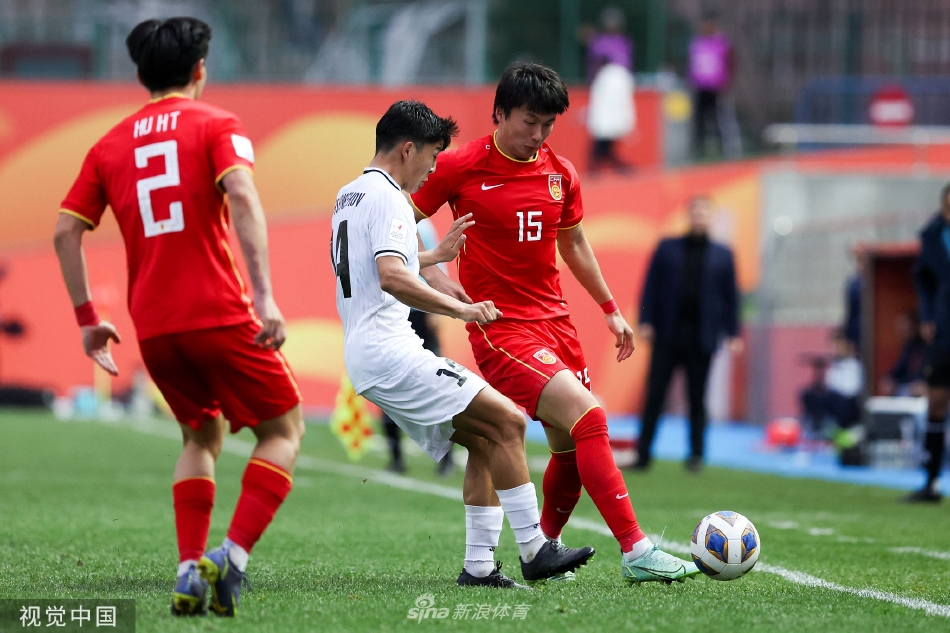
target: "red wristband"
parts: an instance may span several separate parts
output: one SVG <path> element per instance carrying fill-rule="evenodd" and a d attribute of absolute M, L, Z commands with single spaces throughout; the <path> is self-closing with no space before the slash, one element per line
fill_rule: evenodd
<path fill-rule="evenodd" d="M 605 314 L 610 314 L 620 309 L 614 298 L 610 300 L 600 304 L 600 306 Z"/>
<path fill-rule="evenodd" d="M 75 313 L 78 324 L 82 327 L 98 325 L 101 321 L 101 320 L 91 300 L 87 302 L 79 306 L 75 307 Z"/>

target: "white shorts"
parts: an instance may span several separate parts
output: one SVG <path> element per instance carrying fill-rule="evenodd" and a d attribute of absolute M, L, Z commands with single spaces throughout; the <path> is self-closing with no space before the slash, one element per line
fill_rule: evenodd
<path fill-rule="evenodd" d="M 365 390 L 361 395 L 381 408 L 392 418 L 399 427 L 435 460 L 441 460 L 451 448 L 450 438 L 455 430 L 452 425 L 452 419 L 467 408 L 478 393 L 488 385 L 485 381 L 461 365 L 449 359 L 435 356 L 431 351 L 420 348 L 407 355 L 405 368 L 393 377 Z"/>

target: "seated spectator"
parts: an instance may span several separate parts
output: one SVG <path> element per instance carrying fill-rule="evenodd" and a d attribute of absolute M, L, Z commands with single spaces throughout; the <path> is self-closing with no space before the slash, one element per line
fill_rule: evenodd
<path fill-rule="evenodd" d="M 828 436 L 836 430 L 849 428 L 860 420 L 860 398 L 863 387 L 863 369 L 856 357 L 854 347 L 841 328 L 836 328 L 833 332 L 834 355 L 830 361 L 822 357 L 812 359 L 813 374 L 811 383 L 799 394 L 805 426 L 814 434 Z"/>
<path fill-rule="evenodd" d="M 929 347 L 921 335 L 918 319 L 914 313 L 903 313 L 897 318 L 896 327 L 903 344 L 901 353 L 895 364 L 886 375 L 882 377 L 879 388 L 881 394 L 891 396 L 901 396 L 924 397 L 926 393 L 926 385 L 924 371 L 927 361 Z"/>

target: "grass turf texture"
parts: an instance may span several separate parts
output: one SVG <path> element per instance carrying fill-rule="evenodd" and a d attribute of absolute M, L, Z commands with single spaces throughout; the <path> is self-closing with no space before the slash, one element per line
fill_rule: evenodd
<path fill-rule="evenodd" d="M 455 587 L 463 553 L 464 517 L 461 502 L 390 487 L 370 479 L 303 469 L 297 471 L 294 490 L 253 554 L 249 571 L 254 591 L 244 594 L 239 620 L 172 618 L 168 612 L 177 561 L 170 484 L 179 449 L 174 422 L 155 423 L 168 437 L 144 434 L 121 424 L 57 422 L 47 413 L 7 412 L 0 415 L 0 598 L 135 598 L 138 631 L 237 631 L 384 630 L 422 628 L 657 631 L 720 628 L 767 631 L 847 631 L 950 630 L 950 620 L 882 601 L 790 583 L 773 574 L 757 571 L 729 584 L 703 578 L 683 584 L 630 587 L 619 581 L 619 552 L 612 538 L 568 525 L 563 536 L 569 545 L 593 544 L 599 552 L 574 583 L 550 585 L 534 593 Z M 694 525 L 707 513 L 724 508 L 742 512 L 756 524 L 765 546 L 759 562 L 804 572 L 849 587 L 874 589 L 950 605 L 948 560 L 890 551 L 897 546 L 949 552 L 948 507 L 898 506 L 895 491 L 708 468 L 699 477 L 685 472 L 680 464 L 657 463 L 649 475 L 626 476 L 642 526 L 652 535 L 666 529 L 666 540 L 686 545 Z M 225 450 L 218 463 L 217 496 L 209 544 L 219 544 L 236 500 L 246 459 Z M 301 454 L 346 464 L 340 445 L 324 425 L 310 425 Z M 457 604 L 510 605 L 509 616 L 491 621 L 452 619 Z M 409 477 L 460 489 L 461 474 L 438 479 L 428 458 L 408 457 Z M 406 615 L 421 594 L 433 594 L 436 607 L 450 608 L 447 619 L 409 620 Z M 519 580 L 517 549 L 507 525 L 496 558 L 505 562 L 504 571 Z M 574 515 L 601 522 L 585 495 Z M 369 453 L 360 465 L 380 469 L 386 456 Z M 513 620 L 510 614 L 518 604 L 531 605 L 524 620 Z M 543 446 L 529 445 L 531 455 L 544 456 Z M 540 490 L 541 472 L 531 473 Z M 246 430 L 237 439 L 252 442 Z"/>

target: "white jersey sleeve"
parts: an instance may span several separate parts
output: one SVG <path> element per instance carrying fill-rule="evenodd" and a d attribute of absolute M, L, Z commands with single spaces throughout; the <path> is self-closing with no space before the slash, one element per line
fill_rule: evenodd
<path fill-rule="evenodd" d="M 407 205 L 393 204 L 394 200 L 391 195 L 384 195 L 375 200 L 373 212 L 369 219 L 369 227 L 371 244 L 375 260 L 383 256 L 400 256 L 407 265 L 412 251 L 409 244 L 410 238 L 416 243 L 417 252 L 417 241 L 414 218 L 407 218 Z"/>

